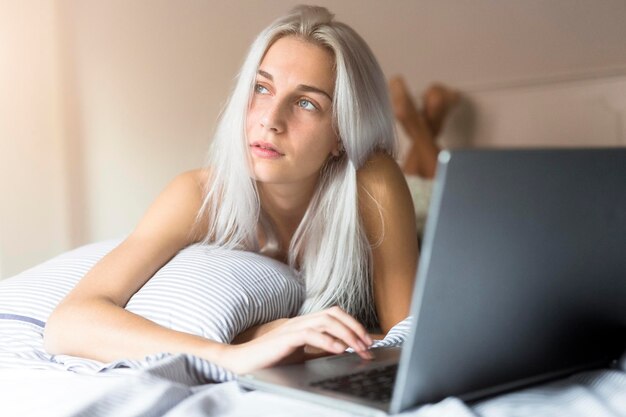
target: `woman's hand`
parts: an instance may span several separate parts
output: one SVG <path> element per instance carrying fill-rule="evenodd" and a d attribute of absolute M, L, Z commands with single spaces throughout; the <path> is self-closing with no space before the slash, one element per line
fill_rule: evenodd
<path fill-rule="evenodd" d="M 288 318 L 282 318 L 251 327 L 236 336 L 231 342 L 231 344 L 236 345 L 251 341 L 252 340 L 257 338 L 283 324 L 289 320 Z"/>
<path fill-rule="evenodd" d="M 289 319 L 256 339 L 239 345 L 231 345 L 226 347 L 220 364 L 237 373 L 243 373 L 280 364 L 299 362 L 307 358 L 306 348 L 318 349 L 331 354 L 338 354 L 344 352 L 346 348 L 351 347 L 364 359 L 372 359 L 373 355 L 367 350 L 372 342 L 365 328 L 357 321 L 338 307 L 333 307 L 322 311 Z"/>

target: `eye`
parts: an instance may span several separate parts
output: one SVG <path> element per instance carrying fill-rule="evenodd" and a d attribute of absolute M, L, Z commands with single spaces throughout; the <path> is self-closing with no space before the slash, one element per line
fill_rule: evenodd
<path fill-rule="evenodd" d="M 262 94 L 268 94 L 269 92 L 269 90 L 265 87 L 262 85 L 257 83 L 256 85 L 255 83 L 254 89 L 255 93 Z"/>
<path fill-rule="evenodd" d="M 307 99 L 301 99 L 297 101 L 297 104 L 299 107 L 309 111 L 315 111 L 319 109 L 309 100 Z"/>

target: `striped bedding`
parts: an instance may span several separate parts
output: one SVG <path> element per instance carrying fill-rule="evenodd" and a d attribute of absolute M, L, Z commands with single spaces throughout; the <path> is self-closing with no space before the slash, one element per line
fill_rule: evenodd
<path fill-rule="evenodd" d="M 127 309 L 169 328 L 201 335 L 216 341 L 229 342 L 240 332 L 253 325 L 267 321 L 296 314 L 304 296 L 303 286 L 286 265 L 256 254 L 240 251 L 230 251 L 197 245 L 182 250 L 133 296 L 127 305 Z M 106 364 L 91 360 L 64 355 L 49 356 L 43 349 L 43 330 L 48 317 L 57 304 L 93 265 L 120 242 L 109 241 L 86 246 L 67 253 L 0 283 L 0 367 L 56 368 L 79 372 L 97 372 L 118 368 L 145 368 L 157 365 L 170 356 L 166 353 L 150 356 L 141 361 L 124 360 Z M 188 370 L 187 382 L 223 381 L 232 378 L 230 373 L 213 364 L 189 355 L 183 369 Z"/>
<path fill-rule="evenodd" d="M 214 340 L 228 343 L 240 332 L 253 325 L 296 314 L 304 297 L 303 285 L 286 265 L 253 253 L 220 249 L 194 245 L 181 251 L 152 277 L 129 301 L 126 308 L 166 327 L 199 335 Z M 58 369 L 82 373 L 104 372 L 126 368 L 155 370 L 167 379 L 188 385 L 233 379 L 234 375 L 219 366 L 191 355 L 172 355 L 164 353 L 149 356 L 141 360 L 120 360 L 110 364 L 66 355 L 48 355 L 43 348 L 43 331 L 48 317 L 58 303 L 93 265 L 120 242 L 115 240 L 85 246 L 66 253 L 9 279 L 0 282 L 0 368 Z M 410 323 L 408 319 L 391 330 L 384 341 L 377 342 L 376 346 L 392 346 L 402 344 Z"/>
<path fill-rule="evenodd" d="M 93 264 L 118 243 L 110 241 L 77 249 L 0 283 L 0 415 L 41 416 L 164 416 L 168 417 L 207 416 L 233 417 L 242 415 L 275 416 L 278 409 L 282 415 L 352 416 L 346 413 L 265 393 L 241 391 L 234 381 L 217 384 L 202 385 L 208 382 L 230 381 L 234 375 L 214 364 L 190 355 L 156 354 L 137 361 L 123 360 L 106 364 L 79 358 L 47 355 L 42 346 L 43 328 L 52 309 Z M 137 294 L 128 307 L 165 325 L 194 331 L 226 341 L 242 327 L 283 314 L 294 315 L 303 295 L 300 283 L 280 264 L 243 253 L 207 253 L 206 248 L 192 247 L 183 251 L 158 273 L 159 280 L 147 287 L 145 296 Z M 413 417 L 588 416 L 599 417 L 626 416 L 626 354 L 616 369 L 587 372 L 548 384 L 504 395 L 473 404 L 466 404 L 455 397 L 403 413 Z M 170 308 L 163 304 L 177 298 L 187 297 L 184 286 L 161 291 L 157 282 L 168 283 L 168 276 L 179 282 L 187 279 L 196 294 L 189 311 L 180 305 Z M 205 303 L 212 313 L 225 308 L 223 294 L 234 292 L 238 295 L 226 294 L 233 303 L 243 303 L 251 314 L 228 314 L 222 321 L 202 316 Z M 410 317 L 394 327 L 384 340 L 376 342 L 376 347 L 402 345 L 411 323 Z M 203 289 L 197 278 L 209 279 L 216 276 L 225 280 L 217 292 L 221 298 L 211 305 L 211 294 L 201 296 Z M 270 282 L 260 300 L 250 296 L 258 293 L 245 286 L 251 282 L 257 284 Z M 205 259 L 212 257 L 221 260 L 218 267 Z M 278 298 L 274 291 L 287 294 L 285 299 Z M 248 277 L 243 283 L 238 280 L 242 275 Z"/>

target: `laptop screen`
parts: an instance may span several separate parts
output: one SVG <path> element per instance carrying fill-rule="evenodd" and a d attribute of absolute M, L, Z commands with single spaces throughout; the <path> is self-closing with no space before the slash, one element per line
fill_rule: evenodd
<path fill-rule="evenodd" d="M 468 399 L 561 375 L 586 367 L 605 363 L 625 350 L 626 307 L 626 149 L 544 149 L 540 150 L 462 150 L 441 152 L 423 244 L 412 307 L 413 328 L 403 350 L 391 411 L 395 412 L 414 404 L 436 401 L 451 395 Z"/>

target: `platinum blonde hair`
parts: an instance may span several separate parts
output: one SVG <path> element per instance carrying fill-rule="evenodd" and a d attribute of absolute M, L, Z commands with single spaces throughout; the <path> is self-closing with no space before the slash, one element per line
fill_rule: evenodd
<path fill-rule="evenodd" d="M 308 313 L 337 305 L 369 326 L 377 323 L 372 284 L 372 252 L 359 215 L 357 171 L 376 150 L 396 156 L 396 143 L 392 114 L 384 75 L 373 54 L 363 39 L 350 26 L 333 20 L 334 16 L 324 7 L 298 6 L 287 15 L 275 21 L 259 34 L 251 46 L 240 72 L 234 89 L 224 109 L 210 148 L 208 162 L 210 176 L 199 218 L 206 216 L 209 227 L 205 243 L 270 253 L 279 249 L 273 225 L 262 209 L 247 157 L 246 117 L 259 66 L 266 52 L 276 40 L 286 36 L 294 36 L 327 49 L 333 54 L 335 62 L 335 88 L 333 100 L 333 120 L 345 151 L 338 157 L 329 157 L 321 169 L 317 189 L 288 249 L 289 265 L 299 269 L 306 285 L 306 299 L 299 313 Z M 264 248 L 259 247 L 257 231 L 260 224 L 268 240 Z"/>

